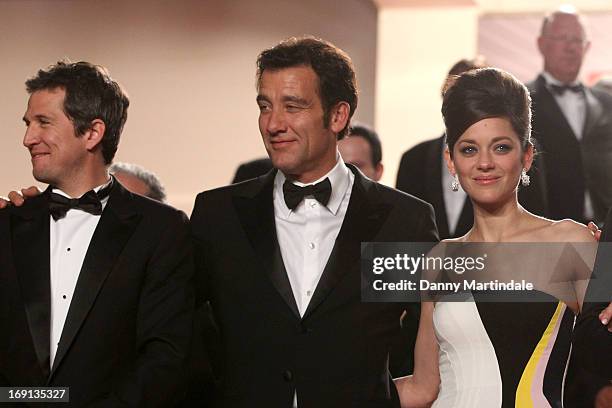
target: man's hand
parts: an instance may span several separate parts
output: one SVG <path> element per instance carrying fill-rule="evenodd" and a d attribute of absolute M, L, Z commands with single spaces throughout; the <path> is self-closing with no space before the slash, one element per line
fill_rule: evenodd
<path fill-rule="evenodd" d="M 587 226 L 588 228 L 597 240 L 598 242 L 600 239 L 602 231 L 598 228 L 598 227 L 592 220 Z"/>
<path fill-rule="evenodd" d="M 608 326 L 608 331 L 612 332 L 612 301 L 606 309 L 605 309 L 599 314 L 599 318 L 602 324 Z M 589 230 L 594 234 L 595 239 L 600 240 L 602 231 L 598 227 L 595 223 L 591 221 L 587 226 Z"/>
<path fill-rule="evenodd" d="M 20 206 L 29 198 L 35 197 L 41 193 L 38 187 L 32 186 L 31 187 L 22 189 L 18 192 L 16 191 L 12 191 L 8 194 L 8 198 L 0 197 L 0 209 L 4 208 L 11 204 L 16 206 Z"/>
<path fill-rule="evenodd" d="M 609 333 L 610 332 L 612 332 L 612 303 L 611 303 L 599 314 L 599 318 L 602 324 L 607 325 Z"/>
<path fill-rule="evenodd" d="M 596 397 L 595 404 L 595 408 L 612 408 L 612 385 L 608 385 L 599 391 Z"/>

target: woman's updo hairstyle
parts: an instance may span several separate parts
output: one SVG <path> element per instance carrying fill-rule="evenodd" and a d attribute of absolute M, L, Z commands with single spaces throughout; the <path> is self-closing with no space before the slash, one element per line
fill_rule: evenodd
<path fill-rule="evenodd" d="M 531 142 L 531 100 L 528 89 L 511 74 L 502 70 L 494 68 L 480 68 L 449 78 L 443 94 L 442 114 L 444 119 L 446 130 L 446 141 L 452 157 L 455 144 L 461 135 L 473 124 L 483 119 L 492 118 L 507 118 L 518 136 L 523 152 Z"/>

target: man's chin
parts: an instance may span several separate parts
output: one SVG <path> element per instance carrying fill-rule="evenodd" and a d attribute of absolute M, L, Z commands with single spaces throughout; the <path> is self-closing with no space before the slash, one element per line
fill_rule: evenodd
<path fill-rule="evenodd" d="M 47 184 L 54 184 L 52 178 L 48 175 L 39 171 L 33 170 L 32 174 L 35 180 L 42 183 Z"/>

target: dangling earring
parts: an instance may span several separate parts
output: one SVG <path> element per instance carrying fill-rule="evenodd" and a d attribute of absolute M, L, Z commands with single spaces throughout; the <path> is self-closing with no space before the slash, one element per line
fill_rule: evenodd
<path fill-rule="evenodd" d="M 530 185 L 530 177 L 527 173 L 527 169 L 523 168 L 521 174 L 521 178 L 520 176 L 522 186 L 524 186 L 526 187 Z"/>
<path fill-rule="evenodd" d="M 451 188 L 453 192 L 457 192 L 459 189 L 459 182 L 457 174 L 455 174 L 453 180 L 451 184 Z"/>

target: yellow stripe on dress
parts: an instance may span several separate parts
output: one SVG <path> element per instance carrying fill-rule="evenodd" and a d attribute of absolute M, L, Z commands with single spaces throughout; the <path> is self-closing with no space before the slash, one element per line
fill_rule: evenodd
<path fill-rule="evenodd" d="M 524 370 L 516 392 L 515 407 L 524 408 L 539 408 L 550 407 L 550 405 L 542 393 L 543 374 L 553 345 L 556 339 L 562 317 L 566 307 L 565 303 L 559 302 L 551 319 L 541 338 L 535 348 Z M 537 392 L 534 388 L 534 382 L 539 384 Z M 545 360 L 541 361 L 544 354 Z M 540 370 L 537 369 L 540 365 Z M 547 353 L 544 352 L 548 349 Z"/>

